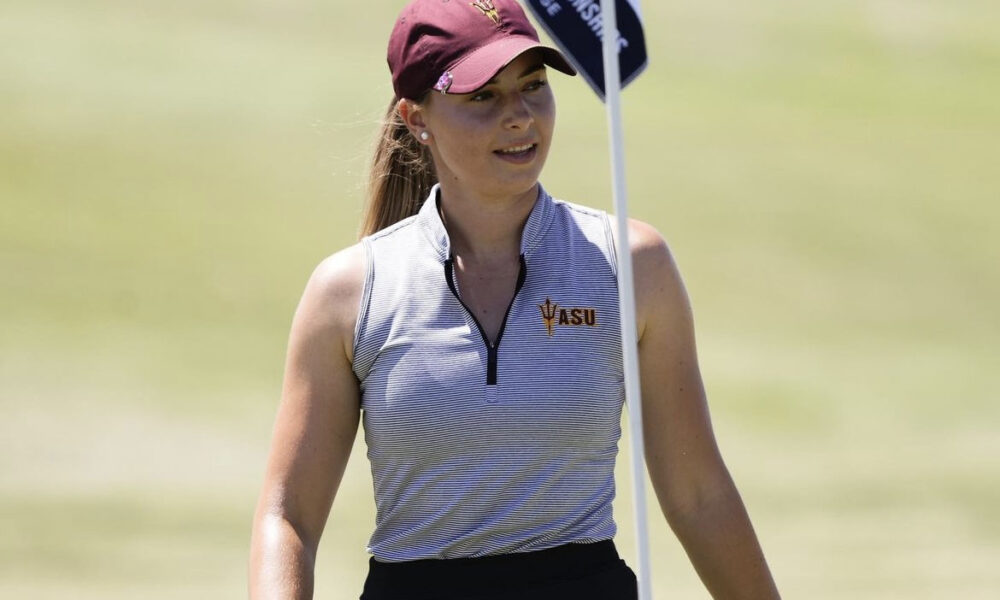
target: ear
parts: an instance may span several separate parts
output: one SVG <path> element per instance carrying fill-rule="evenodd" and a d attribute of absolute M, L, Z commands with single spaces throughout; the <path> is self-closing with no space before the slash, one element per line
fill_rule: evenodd
<path fill-rule="evenodd" d="M 420 143 L 427 143 L 420 139 L 420 132 L 425 131 L 427 127 L 424 117 L 423 108 L 420 104 L 408 99 L 400 99 L 397 104 L 397 109 L 404 123 L 412 135 Z"/>

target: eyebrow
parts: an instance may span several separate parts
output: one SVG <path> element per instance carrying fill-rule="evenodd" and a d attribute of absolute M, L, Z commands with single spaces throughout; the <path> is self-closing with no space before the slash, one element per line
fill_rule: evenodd
<path fill-rule="evenodd" d="M 545 68 L 546 66 L 544 62 L 540 62 L 528 67 L 525 71 L 518 76 L 518 78 L 523 78 Z M 497 78 L 493 76 L 485 85 L 491 85 L 497 83 Z"/>

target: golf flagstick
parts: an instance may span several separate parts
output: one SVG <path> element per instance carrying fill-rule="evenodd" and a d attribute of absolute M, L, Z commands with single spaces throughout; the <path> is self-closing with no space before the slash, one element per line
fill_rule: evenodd
<path fill-rule="evenodd" d="M 640 389 L 638 371 L 637 339 L 632 264 L 628 236 L 623 141 L 620 103 L 621 89 L 642 73 L 648 62 L 638 0 L 606 0 L 599 2 L 556 2 L 552 0 L 522 0 L 542 27 L 556 43 L 599 98 L 605 101 L 608 113 L 612 166 L 613 202 L 617 218 L 616 252 L 618 260 L 618 281 L 626 399 L 629 411 L 634 509 L 638 558 L 637 572 L 640 600 L 651 600 L 650 574 L 646 514 L 645 475 Z M 595 27 L 598 7 L 602 11 L 600 27 Z"/>
<path fill-rule="evenodd" d="M 621 84 L 619 70 L 617 25 L 615 1 L 601 1 L 603 16 L 603 56 L 605 99 L 608 117 L 612 172 L 613 204 L 616 217 L 616 249 L 618 261 L 618 281 L 626 397 L 629 419 L 633 503 L 638 561 L 639 600 L 652 600 L 646 511 L 644 451 L 637 346 L 636 314 L 632 264 L 628 234 L 628 218 L 624 160 L 624 146 L 620 99 Z"/>

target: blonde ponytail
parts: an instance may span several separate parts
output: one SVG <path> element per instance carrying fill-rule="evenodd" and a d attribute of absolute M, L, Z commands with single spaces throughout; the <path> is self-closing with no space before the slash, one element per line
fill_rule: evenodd
<path fill-rule="evenodd" d="M 417 213 L 437 179 L 428 147 L 419 143 L 410 133 L 396 108 L 398 100 L 394 98 L 389 106 L 382 124 L 372 162 L 368 190 L 368 198 L 359 235 L 364 237 Z"/>

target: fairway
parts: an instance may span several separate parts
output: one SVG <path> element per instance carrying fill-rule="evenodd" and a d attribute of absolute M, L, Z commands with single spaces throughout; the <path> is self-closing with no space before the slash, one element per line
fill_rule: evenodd
<path fill-rule="evenodd" d="M 251 2 L 7 0 L 0 9 L 0 586 L 0 597 L 40 599 L 244 598 L 250 529 L 280 389 L 288 326 L 303 286 L 318 261 L 356 239 L 368 158 L 377 123 L 391 95 L 384 45 L 400 2 Z M 719 441 L 784 597 L 814 600 L 990 600 L 1000 597 L 1000 243 L 1000 6 L 983 0 L 837 2 L 643 2 L 650 66 L 623 96 L 630 211 L 666 235 L 693 298 L 701 363 Z M 560 116 L 543 183 L 554 196 L 610 210 L 610 179 L 604 110 L 582 80 L 551 74 Z M 357 599 L 366 570 L 365 544 L 374 522 L 371 477 L 360 438 L 319 549 L 316 598 Z M 650 496 L 654 597 L 691 600 L 709 598 Z M 635 564 L 626 438 L 620 445 L 617 544 Z"/>

